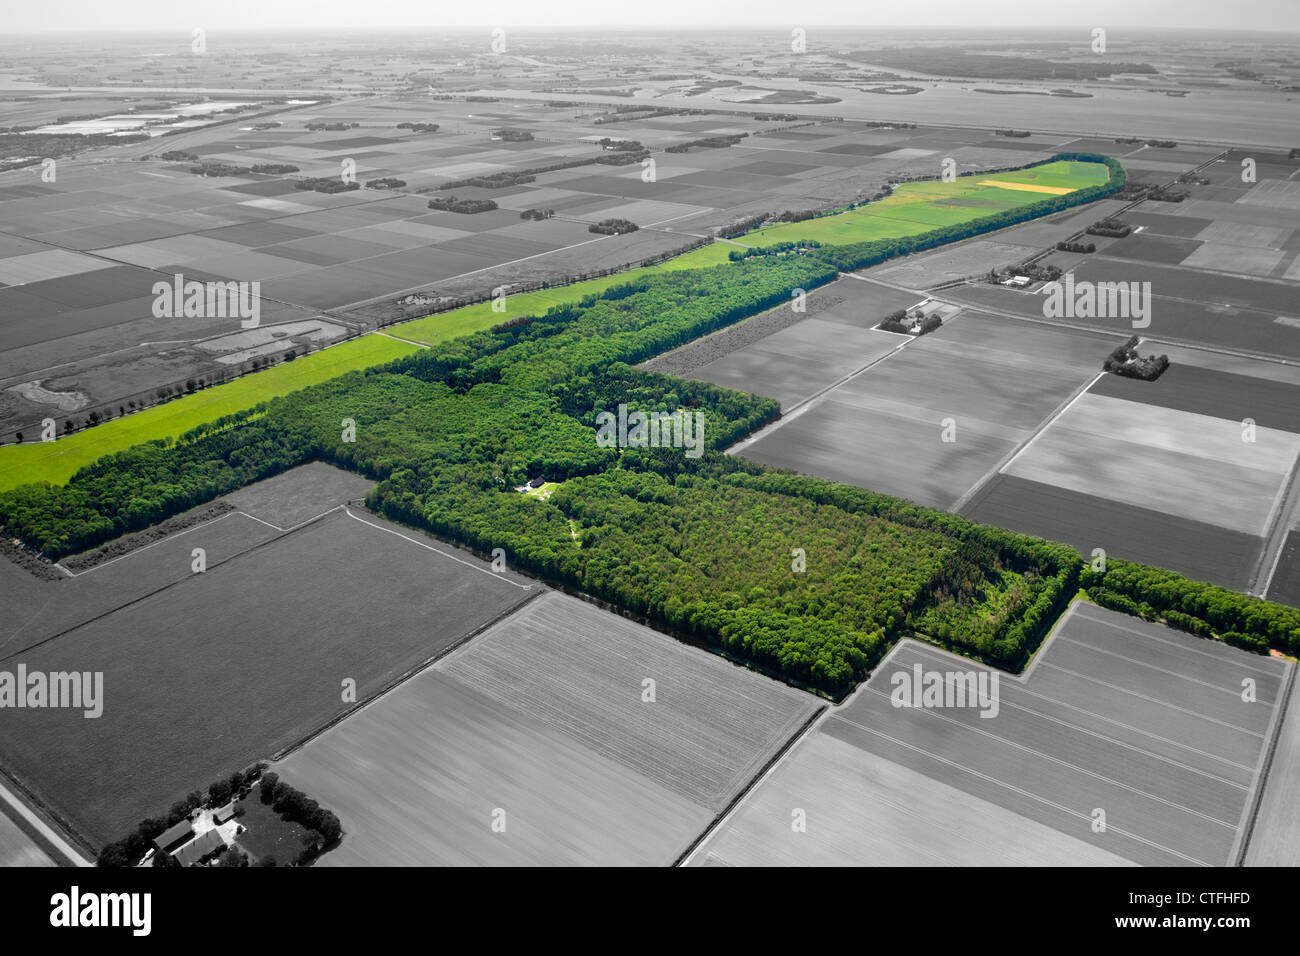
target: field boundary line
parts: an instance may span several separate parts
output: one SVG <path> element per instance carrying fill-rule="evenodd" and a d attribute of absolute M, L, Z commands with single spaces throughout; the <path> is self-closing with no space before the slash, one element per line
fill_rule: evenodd
<path fill-rule="evenodd" d="M 889 351 L 873 359 L 866 364 L 850 372 L 792 406 L 788 411 L 783 410 L 777 419 L 743 437 L 723 451 L 726 455 L 738 454 L 747 447 L 772 434 L 785 424 L 804 414 L 825 399 L 830 392 L 893 356 L 918 339 L 909 335 L 906 341 L 901 341 Z M 850 274 L 842 273 L 842 277 Z"/>
<path fill-rule="evenodd" d="M 1262 739 L 1266 734 L 1250 730 L 1168 702 L 1157 699 L 1067 668 L 1048 662 L 1044 666 L 1051 667 L 1074 678 L 1103 686 L 1116 691 L 1204 720 L 1234 731 Z"/>
<path fill-rule="evenodd" d="M 455 561 L 480 572 L 524 590 L 532 590 L 532 585 L 515 582 L 497 572 L 492 571 L 477 564 L 440 550 L 428 544 L 424 543 L 392 529 L 386 528 L 353 514 L 347 506 L 343 504 L 343 509 L 349 517 L 373 528 L 389 533 Z"/>
<path fill-rule="evenodd" d="M 60 562 L 55 562 L 55 566 L 64 571 L 69 577 L 74 578 L 83 576 L 173 540 L 183 535 L 209 526 L 234 515 L 243 515 L 254 520 L 261 520 L 238 510 L 232 510 L 209 520 L 182 530 L 103 562 L 94 565 L 80 572 L 75 572 L 67 568 Z"/>
<path fill-rule="evenodd" d="M 1274 710 L 1269 730 L 1270 739 L 1261 756 L 1254 775 L 1252 789 L 1248 797 L 1237 842 L 1234 846 L 1234 866 L 1243 866 L 1254 830 L 1274 756 L 1281 739 L 1282 728 L 1288 716 L 1294 720 L 1297 716 L 1294 711 L 1294 684 L 1295 666 L 1288 662 L 1285 690 Z"/>
<path fill-rule="evenodd" d="M 48 644 L 73 632 L 150 598 L 162 592 L 191 580 L 197 572 L 192 572 L 174 581 L 170 581 L 148 592 L 109 609 L 105 610 L 17 651 L 0 656 L 0 663 L 10 660 L 19 654 L 23 654 Z M 343 506 L 338 506 L 288 530 L 256 543 L 221 560 L 210 566 L 202 573 L 206 573 L 270 545 L 282 541 L 292 532 L 321 519 Z"/>
<path fill-rule="evenodd" d="M 1257 597 L 1267 600 L 1268 593 L 1271 589 L 1277 570 L 1280 566 L 1283 555 L 1286 549 L 1286 540 L 1291 530 L 1289 527 L 1287 533 L 1280 536 L 1280 540 L 1270 568 L 1263 583 L 1255 582 L 1259 586 L 1254 589 L 1258 591 Z M 1266 547 L 1261 559 L 1266 561 L 1268 548 Z"/>
<path fill-rule="evenodd" d="M 678 857 L 670 866 L 674 868 L 687 866 L 707 841 L 738 812 L 742 803 L 761 786 L 804 740 L 810 736 L 820 724 L 832 711 L 829 705 L 821 703 L 808 717 L 798 731 L 792 735 L 770 760 L 739 791 L 730 803 Z"/>
<path fill-rule="evenodd" d="M 413 666 L 390 680 L 365 699 L 332 718 L 303 737 L 273 753 L 269 760 L 278 763 L 300 750 L 342 722 L 375 704 L 402 685 L 439 663 L 474 639 L 517 613 L 534 600 L 549 592 L 546 588 L 532 590 L 487 620 L 476 626 L 429 658 Z"/>
<path fill-rule="evenodd" d="M 1297 492 L 1300 488 L 1297 478 L 1300 474 L 1300 454 L 1298 454 L 1283 484 L 1265 527 L 1264 545 L 1257 563 L 1249 592 L 1255 592 L 1259 598 L 1266 598 L 1286 548 L 1286 542 L 1291 530 L 1291 519 L 1295 512 L 1297 504 Z M 1260 578 L 1269 555 L 1276 548 L 1271 565 L 1261 582 Z"/>
<path fill-rule="evenodd" d="M 1103 370 L 1099 372 L 1070 398 L 1063 406 L 1058 408 L 1057 412 L 1041 425 L 1037 431 L 1017 449 L 1009 457 L 999 468 L 998 473 L 1003 473 L 1026 451 L 1054 424 L 1073 406 L 1107 373 Z"/>
<path fill-rule="evenodd" d="M 1234 831 L 1238 829 L 1236 825 L 1154 794 L 1051 754 L 1037 750 L 1013 739 L 963 722 L 931 708 L 919 708 L 921 716 L 937 719 L 1027 754 L 1045 762 L 1052 763 L 1136 795 Z M 890 700 L 890 694 L 875 688 L 870 688 L 870 693 L 884 700 Z M 862 726 L 842 713 L 841 719 L 856 726 Z"/>
<path fill-rule="evenodd" d="M 286 529 L 281 528 L 265 520 L 244 512 L 238 512 L 246 514 L 247 517 L 280 533 L 284 533 Z"/>
<path fill-rule="evenodd" d="M 1020 682 L 1021 690 L 1028 695 L 1122 728 L 1139 734 L 1157 740 L 1245 771 L 1252 771 L 1251 767 L 1214 753 L 1197 748 L 1183 742 L 1152 733 L 1144 728 L 1127 724 L 1105 715 L 1065 701 L 1033 689 L 1023 679 L 1028 673 L 1028 669 L 1021 675 L 1003 675 Z M 936 655 L 942 655 L 967 664 L 978 663 L 953 654 L 941 648 L 914 640 L 913 644 L 918 650 Z"/>
<path fill-rule="evenodd" d="M 1082 734 L 1112 743 L 1121 748 L 1135 752 L 1196 775 L 1205 777 L 1244 792 L 1248 790 L 1248 786 L 1206 770 L 1201 769 L 1112 736 L 1099 730 L 1090 729 L 1061 717 L 1036 710 L 1025 703 L 1003 700 L 1001 704 L 1037 718 L 1061 725 Z M 1085 710 L 1022 686 L 1019 690 L 1027 696 L 1054 704 L 1066 709 L 1100 719 L 1117 727 L 1121 727 L 1149 738 L 1167 743 L 1216 760 L 1214 755 L 1147 732 L 1138 727 L 1134 727 Z M 1247 770 L 1243 765 L 1232 764 Z"/>
<path fill-rule="evenodd" d="M 1278 551 L 1282 550 L 1289 527 L 1284 517 L 1290 514 L 1297 470 L 1300 463 L 1300 450 L 1290 463 L 1275 493 L 1259 536 L 1263 542 L 1258 559 L 1255 561 L 1248 594 L 1260 583 L 1259 578 L 1275 538 L 1279 538 Z"/>
<path fill-rule="evenodd" d="M 1061 403 L 1027 438 L 1005 455 L 947 509 L 950 513 L 959 514 L 984 487 L 1013 463 L 1015 459 L 1031 445 L 1101 379 L 1107 373 L 1103 370 L 1087 381 Z"/>
<path fill-rule="evenodd" d="M 1056 620 L 1047 635 L 1035 650 L 1026 665 L 1018 675 L 1013 675 L 1027 691 L 1029 679 L 1036 669 L 1048 650 L 1049 646 L 1053 644 L 1067 623 L 1069 618 L 1075 614 L 1076 607 L 1083 603 L 1077 596 L 1072 598 L 1066 609 Z"/>
<path fill-rule="evenodd" d="M 1086 614 L 1080 616 L 1092 621 L 1125 631 L 1145 640 L 1166 644 L 1217 661 L 1224 661 L 1226 658 L 1202 650 L 1198 647 L 1186 646 L 1177 641 L 1156 635 L 1146 634 L 1135 628 L 1116 622 L 1107 621 L 1102 618 Z M 1276 672 L 1270 672 L 1262 668 L 1255 667 L 1248 663 L 1240 663 L 1233 661 L 1234 665 L 1269 677 L 1277 676 Z M 1232 648 L 1218 639 L 1196 637 L 1197 640 L 1207 640 L 1217 646 Z M 1079 604 L 1084 607 L 1100 607 L 1080 600 Z M 1155 625 L 1163 628 L 1168 625 Z M 1188 634 L 1190 638 L 1197 636 Z"/>
<path fill-rule="evenodd" d="M 380 329 L 376 329 L 367 334 L 374 334 L 400 342 L 416 346 L 422 349 L 428 349 L 433 347 L 428 344 L 419 342 L 393 335 Z"/>
<path fill-rule="evenodd" d="M 335 511 L 342 509 L 346 509 L 346 503 L 341 503 L 287 528 L 282 529 L 270 523 L 254 517 L 250 513 L 248 516 L 264 523 L 282 533 L 290 533 L 318 520 Z"/>
<path fill-rule="evenodd" d="M 1230 688 L 1226 688 L 1197 678 L 1186 676 L 1175 671 L 1126 656 L 1117 652 L 1090 645 L 1072 638 L 1061 637 L 1062 641 L 1084 648 L 1092 652 L 1117 658 L 1128 663 L 1154 670 L 1167 675 L 1196 684 L 1214 691 L 1222 692 L 1234 697 L 1239 697 L 1238 692 Z"/>
<path fill-rule="evenodd" d="M 1043 804 L 1066 814 L 1092 823 L 1092 817 L 1010 783 L 999 779 L 889 735 L 877 729 L 853 721 L 842 715 L 838 715 L 839 719 L 856 728 L 936 761 Z M 1208 867 L 1213 865 L 1126 830 L 1108 825 L 1107 832 L 1117 833 L 1137 842 L 1200 866 Z M 1050 824 L 1043 824 L 1060 833 L 1070 834 Z M 935 779 L 931 774 L 918 771 L 930 779 Z M 1011 812 L 1023 817 L 1025 815 L 1013 810 Z"/>

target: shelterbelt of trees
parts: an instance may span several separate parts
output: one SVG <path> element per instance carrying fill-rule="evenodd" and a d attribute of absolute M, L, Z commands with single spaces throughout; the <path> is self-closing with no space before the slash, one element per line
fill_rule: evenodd
<path fill-rule="evenodd" d="M 511 563 L 559 585 L 581 590 L 791 681 L 838 696 L 860 680 L 898 636 L 914 633 L 1013 670 L 1034 650 L 1079 587 L 1084 564 L 1077 551 L 864 490 L 781 472 L 721 454 L 724 448 L 779 415 L 775 401 L 632 368 L 644 359 L 789 300 L 793 289 L 811 290 L 837 277 L 841 261 L 880 252 L 825 246 L 689 271 L 649 274 L 573 304 L 308 388 L 168 441 L 156 441 L 98 460 L 62 486 L 27 485 L 0 496 L 0 524 L 55 559 L 84 550 L 308 461 L 327 461 L 374 478 L 368 505 L 392 518 L 481 550 L 504 548 Z M 1089 580 L 1102 600 L 1138 613 L 1178 612 L 1178 625 L 1295 650 L 1300 642 L 1300 613 L 1142 567 L 1115 562 L 1102 581 Z M 599 415 L 622 406 L 644 412 L 699 412 L 705 422 L 703 454 L 693 458 L 681 447 L 604 447 L 595 440 Z M 512 492 L 513 486 L 535 477 L 561 484 L 546 502 Z M 345 441 L 344 418 L 355 422 L 355 439 Z"/>

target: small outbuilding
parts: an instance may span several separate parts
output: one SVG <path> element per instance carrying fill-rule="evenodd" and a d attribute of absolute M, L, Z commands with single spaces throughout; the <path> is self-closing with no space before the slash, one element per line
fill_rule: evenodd
<path fill-rule="evenodd" d="M 200 862 L 207 857 L 225 848 L 226 844 L 219 831 L 214 829 L 207 831 L 173 853 L 173 857 L 184 867 L 190 867 Z"/>

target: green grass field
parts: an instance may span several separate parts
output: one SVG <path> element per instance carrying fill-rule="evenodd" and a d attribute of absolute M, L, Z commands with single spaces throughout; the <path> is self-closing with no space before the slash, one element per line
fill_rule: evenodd
<path fill-rule="evenodd" d="M 201 423 L 354 370 L 381 364 L 415 351 L 419 346 L 372 334 L 278 366 L 44 444 L 36 443 L 0 446 L 0 492 L 30 482 L 64 483 L 80 468 L 102 456 L 153 439 L 179 435 Z M 988 182 L 1029 185 L 1059 192 L 1105 183 L 1109 170 L 1100 163 L 1061 161 L 1015 172 L 961 177 L 952 182 L 932 181 L 900 184 L 889 197 L 856 209 L 804 222 L 774 225 L 745 234 L 739 241 L 751 247 L 811 238 L 826 244 L 844 244 L 912 235 L 1047 198 L 1054 193 L 981 185 Z M 684 270 L 724 264 L 736 244 L 716 242 L 652 266 L 556 288 L 507 296 L 505 312 L 494 312 L 489 301 L 391 326 L 385 332 L 411 342 L 431 345 L 490 328 L 511 318 L 540 314 L 557 305 L 575 302 L 646 274 Z"/>
<path fill-rule="evenodd" d="M 176 437 L 202 423 L 249 408 L 258 403 L 330 379 L 351 370 L 379 365 L 415 351 L 419 348 L 378 335 L 370 334 L 271 368 L 69 435 L 49 443 L 31 442 L 0 447 L 0 491 L 34 482 L 65 483 L 77 470 L 102 456 L 157 438 Z"/>
<path fill-rule="evenodd" d="M 933 181 L 899 184 L 888 197 L 835 215 L 794 223 L 777 224 L 748 233 L 740 240 L 754 247 L 807 239 L 829 244 L 846 244 L 918 234 L 933 228 L 969 221 L 1002 210 L 1030 204 L 1050 196 L 1105 183 L 1108 175 L 1107 167 L 1099 163 L 1060 161 L 1026 170 L 988 175 L 963 176 L 951 182 Z M 1052 193 L 984 185 L 993 182 L 1034 186 Z"/>

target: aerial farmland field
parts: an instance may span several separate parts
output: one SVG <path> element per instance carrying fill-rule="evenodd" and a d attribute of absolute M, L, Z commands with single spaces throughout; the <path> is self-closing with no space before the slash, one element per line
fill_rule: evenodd
<path fill-rule="evenodd" d="M 84 1 L 17 6 L 0 37 L 0 866 L 25 868 L 8 900 L 19 932 L 37 924 L 139 922 L 136 934 L 189 943 L 217 895 L 183 891 L 159 870 L 275 866 L 262 896 L 230 896 L 255 939 L 372 937 L 437 900 L 405 867 L 927 866 L 1002 868 L 983 909 L 1027 936 L 1091 932 L 1192 914 L 1148 894 L 1200 886 L 1228 891 L 1224 908 L 1199 901 L 1187 925 L 1275 923 L 1281 910 L 1238 867 L 1300 865 L 1300 8 L 1181 10 L 1176 30 L 1144 26 L 1141 4 L 1080 16 L 980 0 L 906 29 L 885 25 L 908 11 L 394 11 L 327 3 L 160 14 Z M 933 926 L 936 894 L 915 887 L 890 890 L 892 922 Z M 130 878 L 124 894 L 56 869 L 97 865 Z M 1141 867 L 1222 868 L 1173 884 Z"/>
<path fill-rule="evenodd" d="M 833 217 L 769 226 L 744 236 L 745 243 L 756 246 L 807 239 L 822 242 L 843 244 L 915 234 L 936 226 L 952 225 L 1034 202 L 1048 195 L 1060 195 L 1106 182 L 1107 168 L 1097 163 L 1061 161 L 1014 172 L 966 176 L 950 181 L 902 183 L 883 199 Z"/>
<path fill-rule="evenodd" d="M 1260 426 L 1253 442 L 1243 441 L 1241 422 L 1118 399 L 1089 392 L 1069 408 L 1004 469 L 1005 473 L 1028 480 L 1050 483 L 1085 494 L 1108 497 L 1193 520 L 1199 517 L 1234 531 L 1262 537 L 1267 529 L 1267 522 L 1300 451 L 1300 435 Z"/>
<path fill-rule="evenodd" d="M 466 645 L 287 757 L 275 767 L 285 779 L 319 796 L 339 813 L 348 837 L 322 861 L 328 865 L 664 865 L 672 863 L 820 707 L 816 699 L 573 598 L 551 593 L 532 601 Z M 493 829 L 497 813 L 505 826 Z"/>
<path fill-rule="evenodd" d="M 1173 568 L 1194 577 L 1243 589 L 1257 583 L 1262 549 L 1290 512 L 1299 447 L 1295 374 L 1289 367 L 1240 359 L 1216 362 L 1185 350 L 1175 353 L 1183 361 L 1152 384 L 1106 374 L 1037 436 L 961 509 L 966 516 L 1069 542 L 1087 553 L 1101 547 L 1106 553 Z"/>
<path fill-rule="evenodd" d="M 1085 604 L 1074 605 L 1024 676 L 1001 675 L 992 720 L 971 706 L 901 707 L 891 697 L 895 673 L 909 675 L 912 669 L 971 672 L 971 663 L 918 642 L 902 642 L 852 698 L 832 710 L 704 842 L 689 861 L 691 865 L 1152 865 L 1233 865 L 1242 855 L 1264 754 L 1276 729 L 1293 665 L 1206 641 Z M 1239 692 L 1244 677 L 1256 681 L 1258 703 L 1244 703 Z M 806 811 L 806 831 L 791 828 L 791 806 Z"/>
<path fill-rule="evenodd" d="M 950 508 L 1034 433 L 1044 420 L 1096 377 L 1100 359 L 1116 342 L 1105 336 L 1017 326 L 1012 321 L 968 310 L 949 320 L 943 328 L 916 340 L 820 396 L 793 417 L 781 420 L 736 450 L 748 459 L 867 487 L 939 507 Z M 837 380 L 831 369 L 819 379 L 829 385 Z"/>
<path fill-rule="evenodd" d="M 511 574 L 493 574 L 484 561 L 343 505 L 355 492 L 356 480 L 327 469 L 307 478 L 323 516 L 291 530 L 231 542 L 228 529 L 244 532 L 264 519 L 239 512 L 49 588 L 72 590 L 66 600 L 85 600 L 84 618 L 34 642 L 9 638 L 3 658 L 11 667 L 18 658 L 31 669 L 103 671 L 103 715 L 89 721 L 79 712 L 16 711 L 0 752 L 0 764 L 86 842 L 94 846 L 119 837 L 143 816 L 159 812 L 197 785 L 292 744 L 355 707 L 343 697 L 341 681 L 355 681 L 355 699 L 361 702 L 536 592 Z M 80 584 L 103 573 L 138 583 L 105 610 L 100 589 L 80 599 Z M 275 488 L 241 500 L 272 518 L 311 510 L 305 501 L 275 515 L 266 502 Z M 193 574 L 191 548 L 212 545 L 206 571 Z M 295 491 L 294 474 L 274 480 L 283 491 Z"/>

